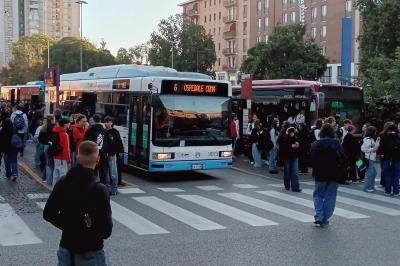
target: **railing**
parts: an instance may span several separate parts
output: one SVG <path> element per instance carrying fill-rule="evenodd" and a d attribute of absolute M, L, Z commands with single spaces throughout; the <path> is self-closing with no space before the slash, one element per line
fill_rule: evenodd
<path fill-rule="evenodd" d="M 186 15 L 191 16 L 199 15 L 198 14 L 198 10 L 193 8 L 194 9 L 190 9 L 186 11 Z"/>
<path fill-rule="evenodd" d="M 223 35 L 224 39 L 229 39 L 236 38 L 237 34 L 237 32 L 235 31 L 227 31 L 229 32 L 224 32 Z"/>
<path fill-rule="evenodd" d="M 234 16 L 227 16 L 223 18 L 223 22 L 225 23 L 229 23 L 236 22 L 238 20 L 238 16 L 236 15 Z"/>
<path fill-rule="evenodd" d="M 233 54 L 237 54 L 237 49 L 235 48 L 226 48 L 222 50 L 222 53 L 225 55 Z"/>
<path fill-rule="evenodd" d="M 224 0 L 223 5 L 223 6 L 227 8 L 232 6 L 236 6 L 238 5 L 238 1 L 236 0 Z"/>
<path fill-rule="evenodd" d="M 223 65 L 222 69 L 224 70 L 222 71 L 236 71 L 239 69 L 235 66 L 229 65 Z"/>

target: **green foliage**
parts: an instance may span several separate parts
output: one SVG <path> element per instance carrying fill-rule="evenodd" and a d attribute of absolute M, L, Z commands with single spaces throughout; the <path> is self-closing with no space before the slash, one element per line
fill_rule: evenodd
<path fill-rule="evenodd" d="M 45 35 L 34 35 L 29 37 L 23 37 L 12 46 L 12 58 L 9 63 L 8 67 L 4 67 L 1 72 L 0 83 L 7 84 L 7 85 L 24 84 L 29 81 L 41 79 L 42 74 L 47 66 L 47 54 L 48 44 L 53 46 L 54 41 Z"/>
<path fill-rule="evenodd" d="M 359 83 L 365 88 L 368 95 L 375 97 L 381 97 L 387 95 L 391 95 L 395 97 L 400 96 L 400 34 L 399 20 L 400 12 L 400 1 L 396 0 L 359 0 L 358 4 L 363 20 L 363 30 L 360 39 L 360 49 L 361 61 L 359 66 L 360 72 Z"/>
<path fill-rule="evenodd" d="M 132 64 L 133 58 L 132 59 L 131 55 L 126 48 L 119 48 L 119 50 L 117 52 L 116 60 L 117 64 Z"/>
<path fill-rule="evenodd" d="M 274 79 L 285 78 L 300 79 L 315 80 L 322 76 L 326 69 L 328 59 L 320 54 L 320 50 L 316 44 L 312 42 L 304 42 L 305 26 L 298 24 L 297 25 L 281 26 L 276 27 L 267 43 L 259 43 L 248 51 L 248 57 L 242 64 L 242 71 L 251 74 L 256 79 Z"/>
<path fill-rule="evenodd" d="M 50 50 L 50 57 L 51 65 L 59 65 L 61 73 L 71 73 L 80 71 L 80 39 L 73 37 L 66 37 L 61 40 L 52 46 Z M 87 40 L 83 40 L 83 71 L 93 67 L 110 65 L 115 64 L 115 60 L 113 56 L 108 49 L 101 48 L 97 48 Z"/>
<path fill-rule="evenodd" d="M 378 129 L 382 129 L 385 122 L 390 121 L 399 122 L 400 114 L 400 98 L 394 98 L 390 96 L 384 96 L 382 97 L 374 97 L 376 98 L 371 97 L 367 98 L 367 102 L 365 107 L 366 109 L 366 121 L 377 127 Z"/>
<path fill-rule="evenodd" d="M 215 47 L 211 34 L 206 34 L 204 27 L 197 25 L 190 21 L 185 20 L 182 15 L 176 15 L 163 20 L 159 23 L 157 32 L 153 32 L 149 43 L 150 47 L 148 57 L 149 60 L 152 65 L 159 65 L 171 67 L 172 63 L 172 52 L 174 59 L 174 68 L 180 71 L 185 71 L 206 73 L 210 73 L 212 67 L 216 60 Z"/>
<path fill-rule="evenodd" d="M 146 44 L 139 44 L 128 49 L 124 48 L 121 48 L 118 50 L 116 60 L 117 64 L 145 64 L 147 63 L 148 53 L 148 45 Z"/>

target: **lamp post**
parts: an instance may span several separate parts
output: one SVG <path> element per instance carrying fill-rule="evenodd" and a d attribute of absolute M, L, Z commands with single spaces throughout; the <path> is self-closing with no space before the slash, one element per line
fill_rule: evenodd
<path fill-rule="evenodd" d="M 83 25 L 82 16 L 83 4 L 88 4 L 88 2 L 84 1 L 76 1 L 75 3 L 79 4 L 80 6 L 80 72 L 84 71 L 83 70 L 83 46 L 82 39 Z"/>

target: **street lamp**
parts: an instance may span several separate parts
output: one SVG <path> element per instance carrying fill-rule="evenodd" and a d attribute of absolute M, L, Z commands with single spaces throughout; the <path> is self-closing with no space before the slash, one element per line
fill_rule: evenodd
<path fill-rule="evenodd" d="M 80 72 L 84 71 L 83 70 L 83 49 L 82 36 L 83 28 L 82 23 L 83 25 L 82 16 L 83 4 L 88 4 L 88 2 L 84 1 L 76 1 L 75 3 L 79 4 L 80 6 Z"/>

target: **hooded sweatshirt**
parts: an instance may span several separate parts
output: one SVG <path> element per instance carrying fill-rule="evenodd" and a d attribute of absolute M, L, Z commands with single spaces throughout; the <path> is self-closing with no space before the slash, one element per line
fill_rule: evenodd
<path fill-rule="evenodd" d="M 83 128 L 78 125 L 75 124 L 71 126 L 72 133 L 75 146 L 76 152 L 78 152 L 78 148 L 81 143 L 82 142 L 83 142 L 85 134 L 87 130 L 86 128 Z"/>
<path fill-rule="evenodd" d="M 56 126 L 53 129 L 53 133 L 58 134 L 59 134 L 60 146 L 61 146 L 63 151 L 59 154 L 55 156 L 54 155 L 54 159 L 61 160 L 65 160 L 69 165 L 71 162 L 69 140 L 68 136 L 64 127 Z"/>

